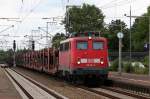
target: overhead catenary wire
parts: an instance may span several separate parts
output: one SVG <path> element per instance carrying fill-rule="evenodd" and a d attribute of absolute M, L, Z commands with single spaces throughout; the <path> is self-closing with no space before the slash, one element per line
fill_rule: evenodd
<path fill-rule="evenodd" d="M 0 33 L 1 33 L 8 30 L 9 29 L 13 27 L 14 27 L 14 25 L 10 25 L 12 26 L 9 26 L 6 28 L 0 31 Z"/>
<path fill-rule="evenodd" d="M 42 0 L 39 0 L 38 3 L 33 3 L 37 5 L 33 6 L 32 7 L 28 13 L 24 16 L 21 16 L 21 14 L 19 14 L 19 18 L 20 16 L 21 18 L 20 22 L 15 24 L 14 26 L 17 26 L 17 28 L 16 32 L 18 33 L 19 30 L 21 25 L 24 25 L 22 23 L 28 18 L 31 13 L 33 13 L 36 8 L 41 4 Z M 19 13 L 22 13 L 23 9 L 24 4 L 25 6 L 24 0 L 21 0 L 22 4 L 21 8 L 21 12 Z M 14 29 L 14 31 L 15 31 L 15 30 Z"/>
<path fill-rule="evenodd" d="M 41 4 L 42 0 L 39 0 L 39 1 L 36 5 L 32 7 L 28 13 L 23 17 L 21 18 L 20 23 L 21 25 L 22 22 L 26 20 L 26 17 L 27 19 L 29 15 L 34 12 L 35 9 Z M 21 8 L 21 13 L 23 9 L 23 5 Z M 22 2 L 24 6 L 24 1 L 22 1 Z M 16 23 L 15 25 L 17 25 Z"/>
<path fill-rule="evenodd" d="M 25 17 L 22 18 L 23 19 L 18 21 L 19 22 L 19 24 L 17 23 L 14 24 L 13 27 L 18 26 L 18 28 L 16 32 L 18 32 L 20 28 L 19 27 L 21 22 L 22 23 L 38 6 L 40 4 L 42 0 L 39 1 L 37 4 L 30 9 L 29 13 L 26 14 Z M 19 18 L 14 18 L 14 19 L 19 19 L 20 18 L 21 13 L 23 9 L 23 5 L 24 5 L 24 0 L 21 0 L 22 3 L 21 8 L 20 7 Z M 7 28 L 1 31 L 0 32 L 1 33 L 7 30 Z M 3 18 L 3 19 L 9 19 L 9 18 Z M 15 20 L 13 20 L 14 22 Z M 13 31 L 15 31 L 14 29 Z M 10 18 L 13 19 L 13 18 Z M 12 20 L 11 20 L 12 21 Z M 17 22 L 17 21 L 16 21 Z M 8 27 L 9 28 L 9 27 Z"/>
<path fill-rule="evenodd" d="M 119 0 L 113 0 L 99 7 L 102 8 L 111 4 Z"/>
<path fill-rule="evenodd" d="M 115 2 L 111 4 L 98 7 L 104 10 L 107 9 L 119 6 L 122 6 L 133 3 L 134 2 L 138 0 L 133 0 L 135 1 L 131 0 L 122 0 L 119 2 Z M 117 1 L 118 1 L 119 0 L 117 0 Z"/>
<path fill-rule="evenodd" d="M 28 13 L 26 14 L 24 18 L 22 18 L 22 22 L 32 13 L 33 13 L 36 8 L 41 4 L 42 0 L 40 0 L 36 5 L 32 7 Z"/>

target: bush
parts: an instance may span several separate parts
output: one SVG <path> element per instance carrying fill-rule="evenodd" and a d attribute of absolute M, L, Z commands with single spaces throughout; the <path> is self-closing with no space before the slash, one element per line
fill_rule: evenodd
<path fill-rule="evenodd" d="M 147 55 L 143 60 L 143 62 L 144 66 L 148 67 L 148 63 L 149 65 L 148 60 L 149 59 Z"/>
<path fill-rule="evenodd" d="M 132 66 L 131 62 L 123 62 L 122 66 L 123 72 L 129 73 L 142 74 L 148 74 L 149 68 L 148 70 L 148 66 L 144 68 L 139 66 L 140 64 L 138 62 L 134 64 L 136 65 Z M 110 71 L 118 71 L 118 64 L 119 60 L 117 59 L 115 59 L 111 64 L 111 66 L 109 68 Z M 144 59 L 146 64 L 148 65 L 148 62 L 145 60 L 148 60 L 148 57 L 145 57 Z"/>
<path fill-rule="evenodd" d="M 133 72 L 133 67 L 131 63 L 132 62 L 129 62 L 125 63 L 123 68 L 124 70 L 124 72 L 131 73 Z"/>
<path fill-rule="evenodd" d="M 144 69 L 144 74 L 148 74 L 149 72 L 149 68 L 147 67 L 145 68 Z"/>
<path fill-rule="evenodd" d="M 146 67 L 144 68 L 139 66 L 139 63 L 136 63 L 134 67 L 134 73 L 139 74 L 148 74 L 149 69 Z"/>
<path fill-rule="evenodd" d="M 118 59 L 115 59 L 111 64 L 111 66 L 109 68 L 110 71 L 117 71 L 118 69 L 118 61 L 119 63 Z"/>

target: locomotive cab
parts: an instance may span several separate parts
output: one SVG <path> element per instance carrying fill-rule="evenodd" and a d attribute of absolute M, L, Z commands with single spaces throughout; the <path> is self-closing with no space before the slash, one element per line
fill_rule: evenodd
<path fill-rule="evenodd" d="M 100 37 L 98 37 L 90 33 L 84 34 L 85 35 L 78 33 L 79 37 L 73 36 L 70 38 L 61 42 L 60 46 L 59 59 L 59 71 L 61 71 L 64 76 L 68 75 L 72 75 L 77 77 L 87 77 L 85 76 L 93 77 L 93 76 L 98 78 L 107 79 L 108 71 L 108 59 L 107 42 L 106 38 Z M 98 34 L 99 33 L 95 34 L 98 35 Z"/>
<path fill-rule="evenodd" d="M 90 39 L 86 37 L 86 38 L 83 39 L 81 41 L 80 38 L 75 40 L 74 47 L 75 45 L 74 49 L 72 49 L 74 53 L 72 55 L 73 59 L 72 64 L 73 69 L 74 67 L 74 74 L 79 75 L 89 75 L 96 76 L 100 77 L 107 78 L 108 70 L 107 71 L 108 66 L 107 53 L 107 41 L 103 38 L 95 37 Z"/>

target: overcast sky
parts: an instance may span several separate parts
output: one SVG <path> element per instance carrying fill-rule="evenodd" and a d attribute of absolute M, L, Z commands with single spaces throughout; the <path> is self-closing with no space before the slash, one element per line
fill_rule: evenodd
<path fill-rule="evenodd" d="M 65 7 L 67 4 L 72 5 L 81 5 L 84 3 L 93 4 L 97 6 L 97 7 L 101 9 L 105 16 L 105 22 L 110 24 L 111 20 L 120 19 L 126 22 L 126 24 L 129 24 L 129 18 L 123 16 L 125 14 L 129 15 L 129 9 L 131 4 L 132 11 L 132 15 L 141 15 L 146 12 L 147 8 L 150 4 L 150 0 L 0 0 L 0 18 L 19 18 L 21 19 L 11 20 L 4 20 L 0 19 L 0 39 L 1 37 L 0 43 L 0 47 L 7 48 L 8 45 L 10 49 L 12 42 L 15 39 L 17 41 L 19 49 L 20 47 L 22 48 L 28 44 L 26 41 L 28 40 L 28 36 L 24 37 L 26 35 L 31 35 L 32 32 L 34 36 L 41 36 L 41 35 L 45 36 L 45 32 L 33 31 L 38 29 L 38 27 L 46 27 L 46 21 L 50 22 L 53 20 L 44 20 L 41 18 L 46 17 L 54 17 L 63 16 L 64 18 L 65 9 L 66 11 Z M 49 24 L 49 31 L 51 34 L 55 34 L 56 32 L 60 31 L 64 32 L 64 27 L 59 24 L 57 24 L 61 21 L 57 20 L 58 23 Z M 35 37 L 34 39 L 38 40 L 37 41 L 36 45 L 39 47 L 35 49 L 38 49 L 44 47 L 44 41 L 45 41 L 44 37 Z M 11 25 L 15 25 L 15 27 L 14 28 L 10 28 L 3 32 L 6 28 L 10 27 Z M 11 36 L 21 36 L 19 37 L 7 37 L 8 35 Z M 134 21 L 133 19 L 132 22 Z"/>

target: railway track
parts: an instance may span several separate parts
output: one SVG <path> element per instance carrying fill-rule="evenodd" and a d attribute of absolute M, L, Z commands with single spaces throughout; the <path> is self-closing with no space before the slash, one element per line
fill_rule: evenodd
<path fill-rule="evenodd" d="M 90 92 L 96 94 L 101 95 L 107 98 L 116 99 L 122 99 L 120 98 L 119 98 L 116 96 L 111 95 L 107 93 L 98 91 L 88 88 L 82 87 L 83 88 L 80 87 L 79 86 L 80 90 L 84 89 L 84 91 Z M 30 78 L 14 70 L 11 70 L 18 74 L 30 81 L 36 85 L 38 84 L 34 83 L 36 82 L 34 81 Z M 58 98 L 56 99 L 64 99 L 62 98 L 56 97 Z M 34 98 L 29 97 L 32 99 Z M 39 86 L 40 85 L 38 85 L 38 86 Z M 43 88 L 42 87 L 42 89 L 43 89 Z"/>
<path fill-rule="evenodd" d="M 133 86 L 132 85 L 121 82 L 116 82 L 118 83 L 114 83 L 118 85 L 114 85 L 110 87 L 111 86 L 101 86 L 98 88 L 99 87 L 95 88 L 80 87 L 86 90 L 88 90 L 95 93 L 99 94 L 103 94 L 101 95 L 106 96 L 112 99 L 150 99 L 150 95 L 149 90 L 150 92 L 149 86 L 145 91 L 145 87 L 141 89 L 138 85 L 136 86 L 137 88 L 136 87 L 137 90 L 133 91 L 135 90 L 131 90 L 131 89 L 135 89 L 135 88 L 132 88 L 133 87 L 135 87 L 135 85 Z M 125 87 L 119 87 L 120 85 L 124 85 L 123 86 Z M 130 86 L 131 88 L 123 88 L 126 87 L 128 87 Z"/>
<path fill-rule="evenodd" d="M 146 95 L 134 93 L 129 90 L 127 90 L 119 88 L 113 87 L 108 87 L 105 86 L 101 87 L 101 88 L 115 92 L 129 96 L 134 97 L 140 99 L 150 99 L 150 96 L 145 94 Z"/>
<path fill-rule="evenodd" d="M 150 86 L 147 86 L 143 84 L 144 85 L 137 83 L 137 84 L 129 82 L 119 81 L 113 81 L 113 86 L 111 87 L 106 88 L 117 92 L 118 90 L 120 93 L 120 90 L 124 92 L 122 93 L 128 94 L 128 95 L 136 97 L 142 99 L 150 99 Z"/>
<path fill-rule="evenodd" d="M 108 98 L 113 99 L 123 99 L 121 98 L 120 98 L 117 96 L 112 95 L 108 93 L 104 92 L 100 90 L 99 91 L 91 88 L 83 87 L 78 87 L 84 90 L 89 91 L 96 94 L 102 95 Z"/>
<path fill-rule="evenodd" d="M 80 87 L 82 89 L 92 92 L 97 94 L 102 95 L 111 99 L 150 99 L 150 97 L 142 96 L 135 94 L 127 92 L 122 90 L 118 90 L 113 88 L 105 87 L 94 88 Z"/>
<path fill-rule="evenodd" d="M 9 69 L 5 69 L 6 73 L 6 74 L 8 77 L 13 83 L 18 91 L 21 95 L 23 99 L 69 99 L 61 95 L 53 90 L 48 89 L 48 88 L 32 79 L 25 76 L 13 70 Z"/>
<path fill-rule="evenodd" d="M 81 99 L 83 99 L 83 97 L 84 97 L 84 99 L 91 99 L 92 95 L 97 95 L 97 97 L 99 97 L 99 98 L 94 98 L 94 99 L 102 99 L 105 98 L 105 99 L 150 99 L 149 97 L 141 96 L 129 92 L 128 93 L 122 90 L 118 90 L 112 87 L 88 88 L 88 87 L 84 87 L 82 86 L 80 87 L 80 86 L 76 86 L 76 85 L 74 86 L 74 85 L 70 84 L 69 85 L 67 84 L 67 86 L 64 86 L 64 87 L 67 87 L 67 90 L 75 91 L 76 90 L 78 94 L 81 95 L 82 98 Z M 19 73 L 18 70 L 13 70 L 23 76 L 23 77 L 27 78 L 29 80 L 31 79 L 28 76 L 24 76 L 27 75 L 19 71 Z M 89 95 L 91 95 L 91 97 L 90 98 L 87 98 L 87 96 L 86 95 L 84 96 L 85 93 L 88 93 Z M 75 97 L 74 96 L 70 98 L 69 96 L 67 96 L 68 94 L 67 95 L 66 94 L 65 95 L 63 94 L 63 96 L 69 97 L 69 99 L 72 99 L 72 98 L 75 99 Z M 66 89 L 63 88 L 63 91 L 65 92 Z M 58 86 L 62 86 L 62 85 L 57 85 L 57 88 Z M 39 81 L 36 80 L 38 83 Z M 74 92 L 74 94 L 77 94 Z M 72 93 L 70 93 L 70 96 Z M 63 87 L 59 88 L 60 89 Z M 58 91 L 58 93 L 60 92 Z M 30 81 L 33 82 L 33 81 Z M 82 95 L 84 95 L 82 96 Z M 101 96 L 103 96 L 101 97 Z M 32 78 L 32 77 L 31 77 Z M 64 82 L 63 82 L 64 83 Z M 103 97 L 103 98 L 102 97 Z M 76 99 L 77 99 L 77 98 Z"/>

